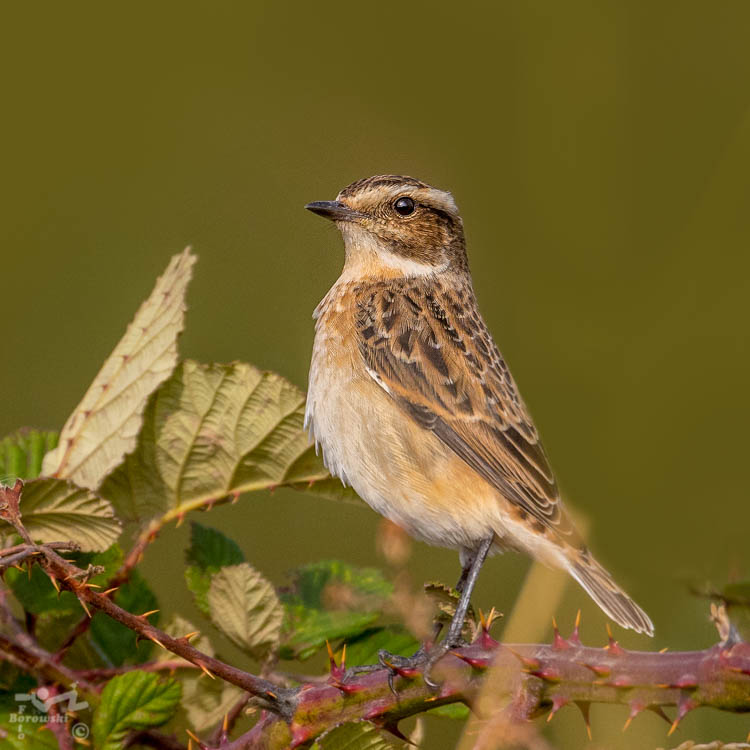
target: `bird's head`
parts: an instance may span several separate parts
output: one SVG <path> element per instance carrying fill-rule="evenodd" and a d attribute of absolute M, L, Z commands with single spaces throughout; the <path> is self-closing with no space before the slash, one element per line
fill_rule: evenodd
<path fill-rule="evenodd" d="M 411 177 L 391 175 L 382 175 L 360 180 L 343 189 L 334 201 L 318 201 L 307 204 L 307 209 L 335 222 L 344 237 L 348 265 L 387 275 L 415 276 L 454 271 L 467 271 L 467 266 L 463 226 L 457 207 L 450 193 L 432 187 Z"/>

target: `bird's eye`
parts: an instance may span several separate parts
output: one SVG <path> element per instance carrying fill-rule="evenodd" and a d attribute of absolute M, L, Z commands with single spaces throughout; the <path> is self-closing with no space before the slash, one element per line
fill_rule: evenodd
<path fill-rule="evenodd" d="M 415 210 L 415 203 L 410 197 L 401 197 L 394 202 L 393 207 L 397 214 L 403 217 L 411 215 Z"/>

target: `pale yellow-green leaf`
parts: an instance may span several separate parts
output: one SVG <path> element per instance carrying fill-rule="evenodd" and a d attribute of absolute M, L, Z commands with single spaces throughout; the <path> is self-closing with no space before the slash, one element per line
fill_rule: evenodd
<path fill-rule="evenodd" d="M 120 525 L 114 514 L 111 504 L 88 489 L 77 486 L 68 480 L 52 478 L 40 478 L 25 482 L 20 501 L 20 510 L 23 524 L 34 541 L 42 542 L 61 541 L 75 541 L 87 552 L 102 551 L 110 547 L 120 534 Z M 12 527 L 2 524 L 0 528 L 0 534 L 14 533 Z"/>
<path fill-rule="evenodd" d="M 191 622 L 176 613 L 162 630 L 174 638 L 181 638 L 188 634 L 199 631 Z M 214 656 L 214 650 L 209 638 L 202 633 L 190 639 L 190 645 L 209 656 Z M 169 662 L 184 662 L 186 666 L 192 668 L 192 664 L 173 653 L 160 648 L 154 657 L 157 662 L 171 661 Z"/>
<path fill-rule="evenodd" d="M 238 647 L 257 658 L 263 658 L 278 645 L 284 611 L 272 585 L 247 563 L 225 567 L 212 577 L 208 597 L 212 623 Z"/>
<path fill-rule="evenodd" d="M 121 518 L 142 523 L 157 518 L 164 522 L 189 511 L 232 494 L 289 485 L 302 489 L 321 481 L 323 494 L 347 496 L 343 489 L 337 490 L 338 480 L 333 480 L 310 445 L 307 433 L 303 428 L 304 394 L 281 376 L 241 363 L 204 365 L 189 360 L 181 363 L 149 401 L 136 449 L 105 481 L 101 488 L 102 495 L 110 499 Z"/>
<path fill-rule="evenodd" d="M 186 674 L 183 678 L 179 672 L 178 677 L 182 685 L 182 691 L 181 708 L 184 713 L 186 723 L 196 732 L 200 733 L 218 725 L 243 695 L 243 689 L 219 679 L 211 680 L 201 673 L 195 674 Z"/>
<path fill-rule="evenodd" d="M 142 421 L 142 414 L 149 396 L 172 372 L 177 362 L 177 339 L 184 326 L 185 295 L 196 257 L 187 249 L 172 258 L 165 272 L 158 280 L 149 298 L 142 304 L 124 335 L 106 361 L 81 401 L 63 426 L 57 447 L 46 455 L 42 467 L 43 474 L 72 479 L 80 486 L 96 489 L 104 478 L 122 459 L 126 453 L 133 450 Z"/>

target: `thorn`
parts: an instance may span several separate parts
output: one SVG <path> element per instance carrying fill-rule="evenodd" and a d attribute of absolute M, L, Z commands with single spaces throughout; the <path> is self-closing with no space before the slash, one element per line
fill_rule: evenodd
<path fill-rule="evenodd" d="M 222 730 L 225 734 L 226 733 L 228 732 L 229 722 L 229 718 L 228 714 L 225 714 L 224 717 L 222 725 Z"/>
<path fill-rule="evenodd" d="M 658 706 L 648 706 L 647 709 L 654 713 L 665 721 L 666 723 L 671 725 L 672 722 L 663 710 L 662 707 L 657 705 Z"/>
<path fill-rule="evenodd" d="M 635 717 L 646 707 L 645 704 L 638 702 L 631 703 L 631 708 L 630 713 L 623 727 L 622 731 L 625 732 L 629 727 Z"/>
<path fill-rule="evenodd" d="M 391 672 L 396 674 L 404 678 L 409 679 L 414 679 L 419 673 L 417 669 L 400 667 L 390 662 L 386 659 L 382 659 L 384 665 L 388 667 Z"/>
<path fill-rule="evenodd" d="M 558 682 L 561 680 L 561 676 L 559 672 L 553 668 L 548 668 L 547 667 L 537 670 L 531 671 L 530 674 L 548 682 Z"/>
<path fill-rule="evenodd" d="M 79 601 L 86 613 L 90 620 L 92 617 L 91 612 L 83 599 L 79 598 Z"/>
<path fill-rule="evenodd" d="M 569 643 L 561 636 L 557 624 L 556 620 L 553 616 L 552 620 L 553 628 L 553 641 L 552 645 L 553 649 L 558 650 L 563 650 L 567 649 L 571 647 Z"/>
<path fill-rule="evenodd" d="M 600 677 L 608 677 L 611 673 L 611 669 L 603 665 L 599 665 L 584 663 L 580 663 L 585 667 L 592 671 L 595 674 Z"/>
<path fill-rule="evenodd" d="M 278 695 L 270 690 L 266 690 L 268 691 L 265 691 L 265 695 L 271 699 L 271 700 L 276 701 L 278 700 Z"/>
<path fill-rule="evenodd" d="M 660 649 L 658 653 L 662 654 L 667 652 L 668 651 L 668 647 L 663 647 L 665 648 Z"/>
<path fill-rule="evenodd" d="M 118 590 L 119 586 L 115 587 L 113 587 L 108 589 L 101 593 L 102 596 L 106 596 Z"/>
<path fill-rule="evenodd" d="M 199 748 L 203 748 L 205 747 L 201 740 L 190 730 L 186 728 L 186 731 L 190 739 L 190 740 L 195 741 L 198 745 Z"/>
<path fill-rule="evenodd" d="M 586 701 L 575 701 L 575 704 L 580 710 L 585 723 L 588 737 L 591 742 L 592 739 L 592 735 L 590 723 L 590 702 Z"/>
<path fill-rule="evenodd" d="M 154 636 L 152 635 L 148 635 L 149 639 L 151 640 L 163 649 L 168 650 L 163 644 L 163 643 Z"/>
<path fill-rule="evenodd" d="M 608 638 L 608 643 L 606 647 L 605 647 L 608 652 L 614 655 L 623 655 L 625 651 L 618 643 L 614 638 L 612 634 L 610 625 L 607 622 L 606 627 Z"/>
<path fill-rule="evenodd" d="M 392 721 L 382 725 L 382 729 L 387 731 L 398 739 L 407 743 L 412 744 L 408 738 L 401 732 L 396 721 Z"/>
<path fill-rule="evenodd" d="M 563 696 L 557 695 L 552 699 L 552 708 L 549 713 L 546 720 L 549 723 L 555 715 L 561 708 L 569 703 L 569 699 Z"/>
<path fill-rule="evenodd" d="M 525 656 L 506 646 L 504 647 L 511 652 L 520 661 L 523 666 L 523 671 L 530 672 L 541 668 L 541 662 L 537 659 Z"/>
<path fill-rule="evenodd" d="M 199 661 L 194 662 L 199 666 L 202 671 L 212 679 L 216 679 L 215 675 L 201 662 Z"/>
<path fill-rule="evenodd" d="M 574 629 L 568 639 L 568 642 L 574 645 L 581 645 L 579 633 L 579 628 L 581 617 L 581 610 L 579 609 L 577 613 L 574 625 Z"/>
<path fill-rule="evenodd" d="M 345 670 L 346 653 L 346 643 L 343 644 L 343 645 L 340 664 L 340 668 L 341 670 Z"/>
<path fill-rule="evenodd" d="M 101 587 L 100 585 L 92 583 L 88 583 L 88 582 L 83 585 L 88 588 L 100 589 Z"/>
<path fill-rule="evenodd" d="M 696 677 L 690 674 L 682 675 L 678 680 L 674 682 L 672 686 L 682 689 L 692 689 L 697 687 L 698 681 Z"/>
<path fill-rule="evenodd" d="M 494 649 L 499 645 L 497 641 L 489 635 L 489 631 L 494 621 L 501 616 L 493 606 L 486 617 L 481 609 L 479 609 L 480 629 L 474 642 L 479 642 L 481 647 L 486 650 Z"/>
<path fill-rule="evenodd" d="M 240 495 L 242 493 L 236 492 L 235 492 L 231 494 L 232 498 L 230 502 L 231 504 L 235 504 L 239 501 Z"/>
<path fill-rule="evenodd" d="M 176 527 L 174 528 L 178 528 L 183 524 L 185 516 L 184 511 L 183 513 L 179 513 L 177 516 Z"/>
<path fill-rule="evenodd" d="M 460 659 L 475 669 L 482 670 L 487 669 L 489 666 L 490 660 L 486 658 L 473 657 L 462 654 L 457 651 L 451 651 L 450 653 L 454 656 Z"/>
<path fill-rule="evenodd" d="M 198 631 L 193 631 L 183 636 L 179 639 L 177 640 L 184 640 L 189 642 L 191 638 L 192 638 L 200 634 L 200 632 Z"/>
<path fill-rule="evenodd" d="M 193 750 L 193 742 L 192 738 L 189 738 L 188 743 L 188 750 Z"/>
<path fill-rule="evenodd" d="M 153 609 L 155 610 L 150 610 L 138 616 L 140 619 L 144 619 L 150 616 L 151 615 L 156 613 L 160 611 L 159 609 Z"/>
<path fill-rule="evenodd" d="M 55 588 L 58 594 L 58 596 L 61 590 L 56 578 L 53 576 L 49 576 L 50 580 Z"/>

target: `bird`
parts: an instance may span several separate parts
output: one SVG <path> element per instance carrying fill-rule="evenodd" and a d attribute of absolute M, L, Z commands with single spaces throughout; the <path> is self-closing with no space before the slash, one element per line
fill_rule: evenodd
<path fill-rule="evenodd" d="M 451 194 L 408 176 L 380 175 L 359 180 L 342 189 L 334 200 L 309 202 L 304 208 L 334 222 L 344 239 L 345 257 L 342 273 L 314 311 L 315 330 L 304 422 L 329 472 L 354 489 L 367 504 L 421 542 L 458 550 L 462 570 L 456 588 L 461 596 L 447 634 L 429 655 L 431 665 L 445 651 L 458 645 L 472 591 L 486 556 L 509 549 L 523 552 L 549 566 L 566 570 L 615 623 L 652 636 L 653 622 L 596 560 L 576 530 L 561 499 L 558 486 L 536 428 L 514 380 L 479 311 L 468 263 L 462 218 Z"/>

